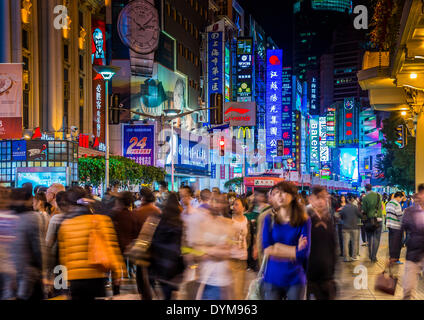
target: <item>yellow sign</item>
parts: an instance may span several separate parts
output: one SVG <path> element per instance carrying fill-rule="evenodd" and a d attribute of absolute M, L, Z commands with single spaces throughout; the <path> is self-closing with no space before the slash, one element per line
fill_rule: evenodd
<path fill-rule="evenodd" d="M 251 132 L 249 127 L 240 127 L 238 130 L 237 138 L 240 139 L 240 133 L 243 132 L 243 139 L 246 138 L 246 131 L 248 134 L 248 138 L 251 139 Z"/>

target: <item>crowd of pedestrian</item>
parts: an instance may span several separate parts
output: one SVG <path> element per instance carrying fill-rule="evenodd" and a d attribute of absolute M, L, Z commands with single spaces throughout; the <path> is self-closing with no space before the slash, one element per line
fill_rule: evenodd
<path fill-rule="evenodd" d="M 345 263 L 359 260 L 360 237 L 363 245 L 368 247 L 368 258 L 371 263 L 376 263 L 382 232 L 388 232 L 389 246 L 388 266 L 400 264 L 401 249 L 406 245 L 406 261 L 403 285 L 404 299 L 412 299 L 418 282 L 418 275 L 424 267 L 424 185 L 420 185 L 416 194 L 409 198 L 400 190 L 391 195 L 376 193 L 370 184 L 360 196 L 349 194 L 340 196 L 330 193 L 322 186 L 312 187 L 309 194 L 300 191 L 293 183 L 283 181 L 268 189 L 258 188 L 242 197 L 232 192 L 223 193 L 217 188 L 194 191 L 188 186 L 181 186 L 178 193 L 169 191 L 167 182 L 160 182 L 158 191 L 143 187 L 136 193 L 120 191 L 116 184 L 101 198 L 93 194 L 91 187 L 66 187 L 56 183 L 46 188 L 27 184 L 20 188 L 0 188 L 0 299 L 36 300 L 66 298 L 77 300 L 90 300 L 106 297 L 108 287 L 114 296 L 120 296 L 122 283 L 126 279 L 134 279 L 141 299 L 196 299 L 211 300 L 230 299 L 241 300 L 246 298 L 246 271 L 258 273 L 261 299 L 273 300 L 278 299 L 301 300 L 307 299 L 326 300 L 336 299 L 339 289 L 334 275 L 340 255 Z"/>

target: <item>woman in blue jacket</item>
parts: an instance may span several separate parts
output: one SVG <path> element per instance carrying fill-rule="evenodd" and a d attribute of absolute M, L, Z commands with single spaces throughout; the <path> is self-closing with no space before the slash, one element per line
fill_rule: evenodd
<path fill-rule="evenodd" d="M 267 216 L 264 221 L 262 242 L 264 250 L 264 254 L 268 259 L 264 275 L 263 287 L 265 300 L 278 300 L 282 299 L 293 300 L 306 300 L 306 286 L 307 282 L 306 278 L 307 262 L 310 250 L 311 221 L 307 214 L 306 210 L 299 198 L 296 186 L 289 182 L 283 181 L 272 188 L 270 195 L 270 201 L 273 207 L 273 213 Z"/>

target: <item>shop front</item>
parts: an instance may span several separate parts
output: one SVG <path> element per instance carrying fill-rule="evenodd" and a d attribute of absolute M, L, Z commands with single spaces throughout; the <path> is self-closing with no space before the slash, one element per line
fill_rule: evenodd
<path fill-rule="evenodd" d="M 0 185 L 7 187 L 18 187 L 27 182 L 31 182 L 33 186 L 42 185 L 47 187 L 53 183 L 60 183 L 66 186 L 78 181 L 78 143 L 73 141 L 63 140 L 2 140 L 0 143 Z"/>

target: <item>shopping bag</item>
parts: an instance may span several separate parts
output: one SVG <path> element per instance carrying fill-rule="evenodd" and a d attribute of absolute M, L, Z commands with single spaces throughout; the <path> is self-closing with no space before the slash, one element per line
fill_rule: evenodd
<path fill-rule="evenodd" d="M 395 295 L 396 288 L 398 280 L 398 278 L 394 276 L 383 271 L 383 273 L 378 275 L 375 284 L 375 290 L 377 291 L 381 291 L 391 295 Z"/>

